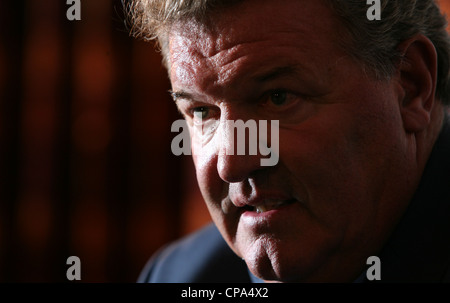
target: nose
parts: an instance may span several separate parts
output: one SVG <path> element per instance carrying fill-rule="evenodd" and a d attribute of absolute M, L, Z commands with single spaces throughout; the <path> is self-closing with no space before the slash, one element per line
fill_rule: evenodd
<path fill-rule="evenodd" d="M 217 165 L 218 174 L 223 181 L 230 183 L 235 183 L 244 181 L 257 171 L 262 169 L 260 163 L 260 159 L 258 156 L 242 155 L 219 155 Z"/>
<path fill-rule="evenodd" d="M 221 123 L 218 144 L 217 170 L 220 177 L 223 181 L 230 183 L 242 182 L 257 171 L 263 169 L 261 165 L 261 160 L 262 156 L 259 151 L 258 144 L 258 131 L 256 122 L 251 120 L 245 122 L 241 120 L 234 121 L 228 119 L 225 123 Z"/>

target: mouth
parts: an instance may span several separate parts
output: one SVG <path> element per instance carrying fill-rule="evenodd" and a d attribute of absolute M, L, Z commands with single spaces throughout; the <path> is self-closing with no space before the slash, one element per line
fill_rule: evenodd
<path fill-rule="evenodd" d="M 286 200 L 282 200 L 266 199 L 261 203 L 255 206 L 250 205 L 246 205 L 242 207 L 244 211 L 256 212 L 257 214 L 261 214 L 269 211 L 278 209 L 284 206 L 292 204 L 296 202 L 296 200 L 294 199 Z"/>

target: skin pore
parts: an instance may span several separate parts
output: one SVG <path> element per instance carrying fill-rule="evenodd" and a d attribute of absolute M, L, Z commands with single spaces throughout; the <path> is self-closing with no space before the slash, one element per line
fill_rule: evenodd
<path fill-rule="evenodd" d="M 224 238 L 236 254 L 244 259 L 252 273 L 265 280 L 288 282 L 349 282 L 361 274 L 368 256 L 377 254 L 407 206 L 417 186 L 425 164 L 442 123 L 442 108 L 434 98 L 436 78 L 436 52 L 428 38 L 416 36 L 401 45 L 406 57 L 390 80 L 376 80 L 340 48 L 337 44 L 339 23 L 328 6 L 317 0 L 256 1 L 251 0 L 214 14 L 209 22 L 187 21 L 173 26 L 169 34 L 169 73 L 177 106 L 186 118 L 192 135 L 196 126 L 194 117 L 201 115 L 204 134 L 193 138 L 194 161 L 200 188 L 212 217 Z M 224 151 L 230 137 L 224 125 L 225 120 L 279 120 L 279 162 L 273 167 L 260 166 L 261 155 L 227 155 Z M 257 205 L 283 202 L 278 209 L 259 214 L 253 210 Z"/>

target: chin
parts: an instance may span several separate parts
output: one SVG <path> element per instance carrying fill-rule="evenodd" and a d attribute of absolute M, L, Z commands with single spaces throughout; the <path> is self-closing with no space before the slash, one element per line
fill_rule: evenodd
<path fill-rule="evenodd" d="M 257 277 L 266 281 L 280 282 L 284 282 L 288 283 L 306 281 L 310 280 L 314 272 L 321 264 L 324 260 L 317 253 L 313 258 L 301 255 L 302 253 L 288 247 L 280 247 L 280 241 L 261 240 L 260 243 L 255 243 L 246 249 L 241 254 L 251 272 Z M 274 244 L 273 242 L 279 242 Z"/>
<path fill-rule="evenodd" d="M 257 260 L 253 259 L 246 262 L 249 269 L 255 276 L 265 281 L 276 282 L 290 283 L 295 282 L 300 282 L 308 279 L 307 278 L 310 273 L 309 269 L 298 266 L 298 262 L 291 262 L 287 261 L 283 262 L 278 260 L 274 260 L 267 258 L 265 259 L 259 259 Z"/>

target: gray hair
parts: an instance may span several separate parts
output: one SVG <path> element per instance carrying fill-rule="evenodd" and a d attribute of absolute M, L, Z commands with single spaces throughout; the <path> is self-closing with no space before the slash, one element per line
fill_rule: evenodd
<path fill-rule="evenodd" d="M 323 0 L 334 10 L 335 14 L 342 22 L 344 30 L 340 33 L 343 38 L 341 46 L 347 53 L 362 63 L 364 67 L 379 79 L 389 79 L 392 75 L 403 56 L 398 49 L 399 44 L 418 34 L 428 37 L 435 47 L 438 55 L 438 74 L 436 92 L 436 96 L 443 104 L 450 104 L 450 38 L 446 29 L 447 23 L 445 17 L 434 0 L 382 0 L 382 11 L 381 20 L 369 21 L 366 14 L 369 7 L 364 0 Z M 168 43 L 167 35 L 170 30 L 171 25 L 191 19 L 201 21 L 211 13 L 216 11 L 220 8 L 232 6 L 245 0 L 130 0 L 124 5 L 128 18 L 127 23 L 132 36 L 148 40 L 157 39 L 161 48 L 166 68 L 168 64 L 166 56 Z"/>

